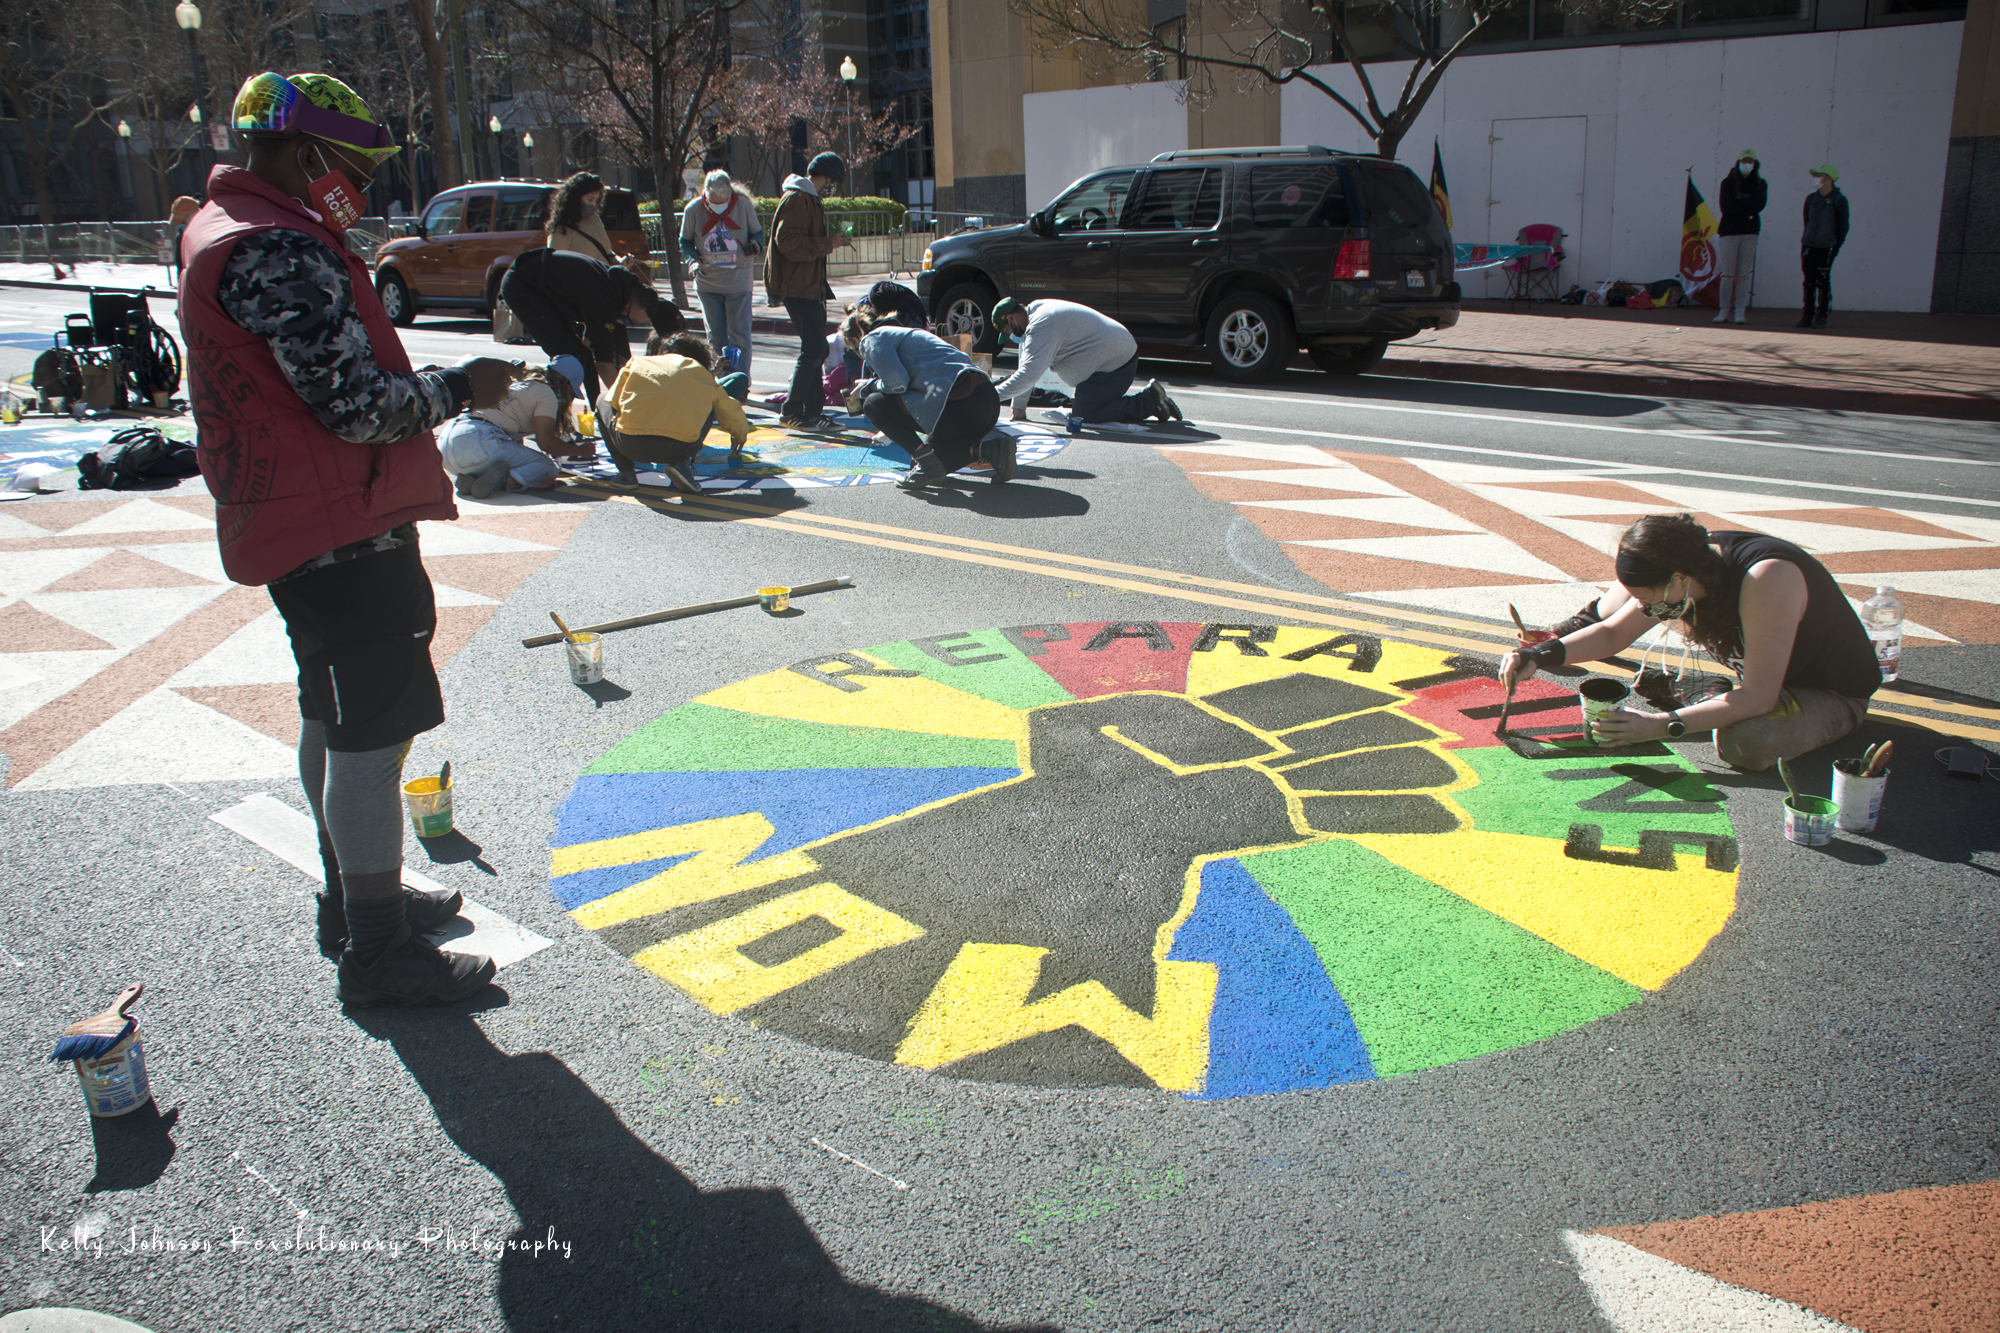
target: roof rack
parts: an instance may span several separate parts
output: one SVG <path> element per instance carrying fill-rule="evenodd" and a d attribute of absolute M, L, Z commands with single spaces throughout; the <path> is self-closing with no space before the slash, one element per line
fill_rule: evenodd
<path fill-rule="evenodd" d="M 1286 146 L 1244 147 L 1191 150 L 1187 149 L 1171 151 L 1154 156 L 1150 161 L 1157 162 L 1175 160 L 1226 157 L 1303 156 L 1330 157 L 1336 155 L 1334 150 L 1318 145 L 1294 145 Z"/>

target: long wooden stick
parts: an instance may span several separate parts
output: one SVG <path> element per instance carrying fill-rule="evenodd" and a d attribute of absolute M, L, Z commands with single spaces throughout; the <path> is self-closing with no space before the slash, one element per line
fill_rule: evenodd
<path fill-rule="evenodd" d="M 571 633 L 605 633 L 756 604 L 760 599 L 757 594 L 747 596 L 675 608 L 598 624 L 577 627 Z M 852 586 L 852 576 L 840 576 L 836 578 L 790 588 L 790 595 L 794 597 Z M 563 641 L 565 635 L 558 633 L 530 636 L 521 641 L 524 649 L 545 646 Z"/>

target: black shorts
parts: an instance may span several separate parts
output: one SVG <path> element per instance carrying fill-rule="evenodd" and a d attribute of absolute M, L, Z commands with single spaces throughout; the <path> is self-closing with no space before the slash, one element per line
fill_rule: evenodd
<path fill-rule="evenodd" d="M 299 668 L 300 709 L 303 719 L 323 722 L 329 750 L 358 753 L 398 745 L 444 721 L 441 690 L 429 653 L 436 622 L 433 592 L 415 540 L 393 549 L 335 563 L 271 584 L 269 591 L 286 624 Z"/>

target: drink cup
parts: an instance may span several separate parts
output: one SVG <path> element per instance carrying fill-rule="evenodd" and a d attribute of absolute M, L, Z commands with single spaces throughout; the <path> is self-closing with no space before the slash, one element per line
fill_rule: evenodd
<path fill-rule="evenodd" d="M 1620 708 L 1630 699 L 1631 690 L 1621 681 L 1611 677 L 1593 676 L 1583 681 L 1578 690 L 1584 717 L 1586 735 L 1594 744 L 1603 744 L 1596 732 L 1597 717 L 1608 709 Z"/>
<path fill-rule="evenodd" d="M 601 634 L 580 632 L 570 636 L 565 642 L 566 653 L 572 683 L 582 686 L 599 682 L 604 679 L 604 643 Z"/>
<path fill-rule="evenodd" d="M 1819 797 L 1801 796 L 1787 799 L 1784 804 L 1784 835 L 1788 840 L 1808 846 L 1823 846 L 1831 840 L 1839 810 L 1834 801 Z"/>
<path fill-rule="evenodd" d="M 1845 831 L 1868 832 L 1874 829 L 1878 820 L 1887 776 L 1886 772 L 1874 777 L 1866 777 L 1847 773 L 1836 766 L 1833 776 L 1832 799 L 1838 808 L 1837 826 Z"/>

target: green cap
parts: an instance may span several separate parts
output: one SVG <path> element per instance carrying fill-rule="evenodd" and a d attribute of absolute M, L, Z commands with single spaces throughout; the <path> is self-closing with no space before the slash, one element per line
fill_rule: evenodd
<path fill-rule="evenodd" d="M 995 327 L 998 340 L 1003 346 L 1012 336 L 1006 326 L 1006 321 L 1011 314 L 1025 309 L 1022 303 L 1010 297 L 999 301 L 992 310 L 992 321 Z"/>
<path fill-rule="evenodd" d="M 1752 149 L 1746 148 L 1739 152 L 1737 161 L 1748 160 L 1754 162 L 1759 162 L 1758 154 Z"/>
<path fill-rule="evenodd" d="M 1822 175 L 1833 181 L 1837 182 L 1839 178 L 1839 170 L 1834 166 L 1829 164 L 1815 167 L 1810 170 L 1809 174 L 1816 175 Z"/>

